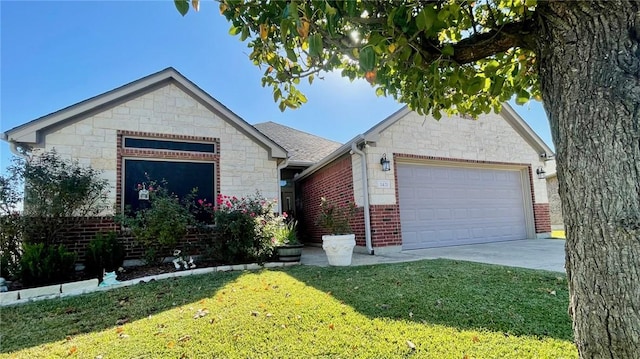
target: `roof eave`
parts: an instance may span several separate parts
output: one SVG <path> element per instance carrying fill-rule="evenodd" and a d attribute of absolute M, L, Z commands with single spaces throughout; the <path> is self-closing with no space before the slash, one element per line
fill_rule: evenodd
<path fill-rule="evenodd" d="M 3 135 L 3 140 L 32 144 L 37 144 L 39 139 L 39 132 L 62 122 L 112 105 L 120 100 L 174 80 L 179 86 L 188 91 L 198 99 L 208 105 L 210 109 L 229 119 L 232 124 L 247 135 L 268 149 L 270 158 L 287 158 L 286 150 L 260 132 L 177 71 L 170 67 L 163 70 L 112 90 L 88 99 L 55 112 L 36 119 L 6 131 Z"/>
<path fill-rule="evenodd" d="M 501 112 L 500 112 L 503 117 L 530 146 L 535 149 L 542 158 L 549 158 L 554 155 L 554 151 L 543 141 L 512 107 L 507 103 L 503 103 Z"/>

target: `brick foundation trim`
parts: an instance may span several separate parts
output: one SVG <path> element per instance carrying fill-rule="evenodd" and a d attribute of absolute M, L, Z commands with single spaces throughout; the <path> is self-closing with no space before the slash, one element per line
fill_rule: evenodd
<path fill-rule="evenodd" d="M 89 243 L 95 238 L 98 233 L 116 232 L 119 240 L 123 245 L 125 249 L 125 260 L 135 260 L 144 258 L 145 248 L 132 237 L 127 231 L 123 231 L 120 225 L 116 223 L 112 217 L 105 216 L 105 217 L 85 217 L 80 224 L 72 227 L 61 233 L 61 239 L 60 244 L 63 244 L 68 250 L 77 253 L 77 262 L 84 263 Z M 179 241 L 176 247 L 191 254 L 199 254 L 202 248 L 204 248 L 206 243 L 201 234 L 196 232 L 189 232 L 186 237 Z M 206 241 L 211 242 L 211 237 Z"/>
<path fill-rule="evenodd" d="M 551 225 L 550 208 L 549 203 L 537 203 L 533 205 L 535 229 L 536 233 L 547 233 L 551 232 Z"/>
<path fill-rule="evenodd" d="M 370 208 L 371 230 L 372 234 L 372 243 L 373 247 L 381 247 L 397 245 L 401 245 L 402 243 L 401 228 L 399 206 L 394 204 L 395 205 L 371 205 Z"/>

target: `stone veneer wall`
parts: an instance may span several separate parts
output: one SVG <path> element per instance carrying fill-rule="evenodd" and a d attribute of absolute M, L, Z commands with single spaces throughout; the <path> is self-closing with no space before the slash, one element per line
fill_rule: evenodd
<path fill-rule="evenodd" d="M 82 118 L 73 120 L 63 124 L 44 134 L 44 150 L 54 149 L 64 157 L 77 160 L 82 164 L 103 171 L 103 177 L 107 179 L 113 188 L 108 199 L 116 205 L 119 175 L 117 166 L 120 156 L 144 157 L 142 150 L 134 153 L 119 153 L 119 142 L 118 132 L 123 133 L 148 134 L 152 137 L 185 138 L 191 139 L 204 138 L 217 140 L 218 157 L 204 160 L 216 162 L 219 173 L 216 191 L 228 195 L 242 196 L 254 193 L 257 189 L 267 198 L 277 198 L 279 190 L 277 179 L 277 161 L 270 158 L 267 150 L 218 114 L 173 83 L 169 83 L 159 88 Z"/>
<path fill-rule="evenodd" d="M 557 176 L 547 178 L 547 188 L 549 200 L 550 217 L 550 221 L 552 229 L 564 230 L 564 225 L 563 216 L 561 202 L 559 194 L 559 188 Z"/>

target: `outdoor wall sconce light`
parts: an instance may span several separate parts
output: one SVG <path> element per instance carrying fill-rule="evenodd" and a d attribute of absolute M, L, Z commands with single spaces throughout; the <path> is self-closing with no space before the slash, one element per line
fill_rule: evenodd
<path fill-rule="evenodd" d="M 536 172 L 538 179 L 545 179 L 545 177 L 546 173 L 542 167 L 538 167 L 536 170 Z"/>
<path fill-rule="evenodd" d="M 382 167 L 382 171 L 387 172 L 385 171 L 390 171 L 390 162 L 387 158 L 385 153 L 380 160 L 380 163 Z"/>

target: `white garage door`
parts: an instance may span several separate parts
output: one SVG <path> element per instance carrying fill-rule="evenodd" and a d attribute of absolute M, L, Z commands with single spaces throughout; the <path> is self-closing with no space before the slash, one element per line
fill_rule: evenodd
<path fill-rule="evenodd" d="M 399 164 L 397 168 L 399 201 L 402 235 L 403 249 L 413 249 L 523 239 L 527 237 L 525 209 L 520 170 L 508 170 L 411 164 Z"/>

